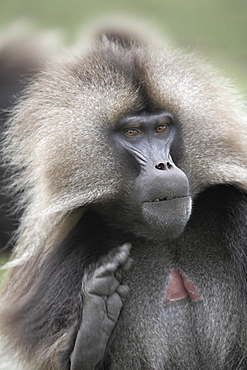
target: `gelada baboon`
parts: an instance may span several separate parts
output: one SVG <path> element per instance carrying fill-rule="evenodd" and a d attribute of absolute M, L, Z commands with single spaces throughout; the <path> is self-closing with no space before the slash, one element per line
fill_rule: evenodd
<path fill-rule="evenodd" d="M 97 34 L 81 54 L 63 62 L 54 62 L 34 81 L 13 113 L 8 130 L 5 161 L 20 171 L 14 182 L 22 195 L 21 202 L 25 207 L 5 289 L 0 303 L 2 352 L 9 360 L 11 369 L 43 369 L 90 370 L 94 369 L 157 370 L 213 370 L 247 369 L 247 233 L 246 222 L 247 200 L 247 135 L 245 106 L 233 88 L 195 57 L 155 45 L 128 32 L 124 33 L 108 30 Z"/>

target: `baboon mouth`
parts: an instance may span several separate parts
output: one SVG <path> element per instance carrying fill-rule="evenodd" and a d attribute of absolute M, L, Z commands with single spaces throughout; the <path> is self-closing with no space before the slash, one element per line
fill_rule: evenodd
<path fill-rule="evenodd" d="M 162 197 L 164 198 L 156 198 L 152 200 L 146 201 L 143 202 L 146 203 L 153 203 L 160 202 L 173 199 L 174 198 L 169 197 L 171 198 L 167 197 Z"/>
<path fill-rule="evenodd" d="M 143 203 L 156 203 L 172 200 L 176 199 L 185 198 L 189 196 L 187 195 L 182 196 L 173 197 L 173 196 L 168 197 L 156 198 L 151 200 L 143 201 Z"/>

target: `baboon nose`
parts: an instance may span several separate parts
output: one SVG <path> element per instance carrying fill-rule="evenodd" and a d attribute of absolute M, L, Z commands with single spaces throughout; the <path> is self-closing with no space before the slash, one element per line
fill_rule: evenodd
<path fill-rule="evenodd" d="M 156 169 L 161 170 L 166 170 L 171 168 L 172 166 L 173 165 L 169 162 L 165 162 L 165 163 L 162 162 L 156 165 L 155 166 Z"/>

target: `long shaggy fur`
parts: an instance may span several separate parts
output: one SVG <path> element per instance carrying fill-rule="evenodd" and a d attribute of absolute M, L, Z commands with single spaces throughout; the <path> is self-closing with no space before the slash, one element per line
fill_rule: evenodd
<path fill-rule="evenodd" d="M 247 192 L 247 118 L 244 103 L 234 88 L 211 68 L 196 57 L 167 47 L 157 47 L 127 34 L 123 41 L 107 32 L 89 41 L 90 46 L 67 61 L 54 61 L 34 80 L 13 112 L 8 127 L 4 148 L 5 162 L 17 173 L 12 185 L 21 195 L 20 204 L 25 207 L 20 226 L 13 256 L 8 265 L 10 271 L 0 303 L 2 343 L 7 342 L 9 353 L 17 353 L 20 369 L 59 369 L 55 356 L 65 345 L 67 332 L 63 330 L 52 338 L 53 343 L 42 343 L 35 355 L 16 350 L 14 328 L 8 325 L 19 303 L 28 300 L 29 295 L 35 288 L 42 267 L 48 256 L 63 240 L 80 218 L 88 205 L 120 197 L 126 191 L 126 175 L 116 161 L 109 140 L 109 130 L 117 120 L 129 113 L 139 111 L 147 107 L 157 110 L 168 110 L 181 125 L 182 141 L 184 154 L 178 165 L 187 174 L 193 196 L 214 184 L 233 184 Z"/>
<path fill-rule="evenodd" d="M 10 25 L 7 29 L 1 30 L 0 43 L 0 147 L 5 155 L 5 146 L 2 142 L 5 135 L 5 124 L 8 119 L 11 110 L 18 100 L 23 90 L 34 76 L 39 72 L 50 59 L 59 53 L 59 38 L 57 32 L 48 31 L 38 32 L 31 24 L 24 22 L 18 22 Z M 11 194 L 16 192 L 12 186 L 5 189 L 6 178 L 10 177 L 11 172 L 11 168 L 2 164 L 2 154 L 1 152 L 0 175 L 0 248 L 5 247 L 7 243 L 10 239 L 11 233 L 17 226 L 18 222 L 18 218 L 14 208 L 16 196 Z"/>

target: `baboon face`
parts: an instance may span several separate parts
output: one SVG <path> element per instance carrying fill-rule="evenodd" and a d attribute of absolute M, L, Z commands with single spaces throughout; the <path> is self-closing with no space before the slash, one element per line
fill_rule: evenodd
<path fill-rule="evenodd" d="M 174 163 L 173 156 L 176 157 L 176 150 L 178 150 L 178 128 L 171 114 L 163 111 L 154 113 L 141 112 L 143 113 L 129 115 L 119 120 L 113 132 L 113 140 L 116 147 L 117 155 L 125 168 L 131 180 L 131 184 L 128 190 L 128 195 L 131 200 L 129 208 L 133 207 L 140 221 L 145 227 L 164 232 L 167 237 L 176 236 L 182 231 L 188 220 L 191 210 L 191 198 L 189 194 L 189 183 L 186 175 Z"/>

